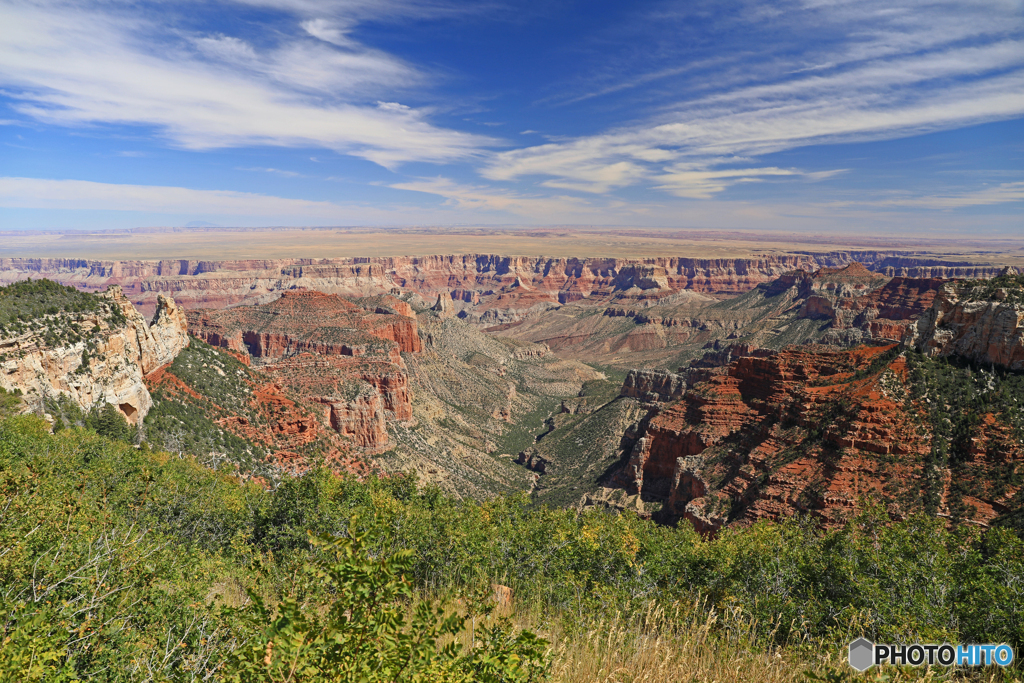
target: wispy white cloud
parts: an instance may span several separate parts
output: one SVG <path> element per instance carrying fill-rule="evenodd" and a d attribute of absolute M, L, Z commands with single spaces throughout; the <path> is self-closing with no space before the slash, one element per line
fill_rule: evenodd
<path fill-rule="evenodd" d="M 298 199 L 255 193 L 219 190 L 199 190 L 183 187 L 101 183 L 82 180 L 0 177 L 0 209 L 28 209 L 137 212 L 170 216 L 226 216 L 246 218 L 245 224 L 337 225 L 361 223 L 400 225 L 430 221 L 438 223 L 464 222 L 468 220 L 507 220 L 515 216 L 529 223 L 578 222 L 606 223 L 643 214 L 619 202 L 592 203 L 575 197 L 526 195 L 501 189 L 463 184 L 443 177 L 419 179 L 392 185 L 395 189 L 431 194 L 445 199 L 439 207 L 425 207 L 417 203 L 390 202 L 385 206 Z"/>
<path fill-rule="evenodd" d="M 1018 0 L 983 0 L 969 4 L 932 0 L 780 1 L 769 18 L 759 15 L 757 21 L 773 21 L 772 36 L 788 30 L 793 35 L 820 33 L 830 39 L 805 50 L 798 65 L 791 54 L 777 54 L 759 44 L 745 51 L 738 44 L 735 58 L 746 67 L 697 73 L 690 81 L 676 82 L 675 100 L 639 123 L 588 136 L 499 153 L 481 171 L 486 178 L 505 181 L 534 176 L 547 177 L 543 185 L 601 192 L 643 182 L 676 195 L 705 198 L 758 176 L 722 168 L 730 156 L 757 159 L 771 153 L 810 145 L 887 139 L 1024 116 L 1024 4 Z M 635 86 L 640 81 L 633 77 L 596 93 Z M 676 75 L 670 68 L 652 73 L 652 77 Z M 785 173 L 813 180 L 814 176 L 800 172 Z"/>
<path fill-rule="evenodd" d="M 666 190 L 679 197 L 706 199 L 725 189 L 729 184 L 743 182 L 755 182 L 771 176 L 788 176 L 801 175 L 798 171 L 773 167 L 710 171 L 704 170 L 691 170 L 684 166 L 674 169 L 670 169 L 667 173 L 657 176 L 656 180 L 661 183 L 655 188 Z"/>
<path fill-rule="evenodd" d="M 395 189 L 426 193 L 444 197 L 446 205 L 468 210 L 489 212 L 493 211 L 510 213 L 533 218 L 545 216 L 563 216 L 569 213 L 594 215 L 599 209 L 576 197 L 559 196 L 551 197 L 524 195 L 520 193 L 490 187 L 461 184 L 447 178 L 438 177 L 421 179 L 389 185 Z"/>
<path fill-rule="evenodd" d="M 300 25 L 307 33 L 323 41 L 339 46 L 347 47 L 352 44 L 344 29 L 333 22 L 322 18 L 303 21 Z"/>
<path fill-rule="evenodd" d="M 894 207 L 946 210 L 968 207 L 986 206 L 1009 203 L 1024 202 L 1024 182 L 1004 183 L 994 187 L 970 191 L 926 196 L 886 199 L 872 202 L 865 202 L 869 206 Z"/>
<path fill-rule="evenodd" d="M 362 157 L 389 167 L 412 160 L 443 162 L 471 158 L 490 139 L 434 126 L 421 111 L 406 107 L 380 107 L 372 102 L 427 80 L 418 70 L 388 55 L 354 43 L 344 50 L 306 36 L 283 36 L 278 45 L 260 49 L 236 37 L 220 35 L 183 36 L 119 3 L 45 2 L 13 2 L 0 5 L 0 22 L 5 28 L 0 47 L 0 79 L 18 112 L 47 123 L 69 126 L 120 124 L 154 126 L 175 144 L 191 150 L 250 145 L 316 146 Z M 312 3 L 269 2 L 261 4 L 304 12 L 313 10 Z M 327 27 L 305 23 L 327 37 Z M 368 3 L 355 3 L 364 14 L 372 10 Z M 392 6 L 383 2 L 376 11 L 387 11 Z"/>
<path fill-rule="evenodd" d="M 236 167 L 236 170 L 268 173 L 288 177 L 304 177 L 303 174 L 294 171 L 278 169 L 270 167 Z"/>
<path fill-rule="evenodd" d="M 285 198 L 254 193 L 214 190 L 198 190 L 180 187 L 115 184 L 76 180 L 4 177 L 0 179 L 0 207 L 15 208 L 134 211 L 179 214 L 184 213 L 201 214 L 236 215 L 298 216 L 340 219 L 346 214 L 343 206 L 329 202 Z"/>
<path fill-rule="evenodd" d="M 833 62 L 828 62 L 821 64 L 817 64 L 796 69 L 791 71 L 792 74 L 829 69 L 837 65 Z"/>

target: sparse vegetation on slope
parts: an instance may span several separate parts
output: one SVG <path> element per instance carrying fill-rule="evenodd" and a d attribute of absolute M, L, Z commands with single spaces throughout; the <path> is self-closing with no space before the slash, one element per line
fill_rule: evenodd
<path fill-rule="evenodd" d="M 958 288 L 968 301 L 990 301 L 997 300 L 1003 303 L 1024 305 L 1024 274 L 1015 274 L 1007 272 L 994 278 L 983 280 L 968 280 L 958 284 Z"/>
<path fill-rule="evenodd" d="M 263 423 L 260 407 L 253 399 L 252 390 L 257 381 L 250 370 L 230 355 L 193 338 L 189 346 L 180 353 L 166 372 L 174 377 L 178 382 L 157 382 L 153 390 L 154 405 L 145 421 L 146 437 L 155 447 L 172 452 L 192 454 L 205 461 L 223 460 L 241 466 L 247 473 L 264 472 L 268 464 L 265 460 L 268 453 L 265 446 L 240 436 L 217 424 L 215 420 L 231 416 L 238 416 L 255 425 Z"/>
<path fill-rule="evenodd" d="M 1005 516 L 1002 521 L 1024 528 L 1020 514 L 1024 509 L 1024 467 L 1010 455 L 1021 450 L 1024 441 L 1024 375 L 997 368 L 980 368 L 954 358 L 932 359 L 910 351 L 906 356 L 911 377 L 912 395 L 918 406 L 924 406 L 928 428 L 932 433 L 929 463 L 936 470 L 929 492 L 928 509 L 935 511 L 942 484 L 939 472 L 949 470 L 950 509 L 956 522 L 975 517 L 978 512 L 975 503 L 979 500 L 999 500 Z"/>
<path fill-rule="evenodd" d="M 0 339 L 14 338 L 27 334 L 33 334 L 49 347 L 72 344 L 91 338 L 92 334 L 99 331 L 94 322 L 86 322 L 86 318 L 103 318 L 111 328 L 123 326 L 126 321 L 120 308 L 110 300 L 98 295 L 78 291 L 74 287 L 64 286 L 50 280 L 41 279 L 18 282 L 0 288 Z"/>

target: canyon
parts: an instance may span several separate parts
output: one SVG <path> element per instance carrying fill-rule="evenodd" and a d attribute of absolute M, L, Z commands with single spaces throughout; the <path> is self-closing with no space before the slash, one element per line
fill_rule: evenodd
<path fill-rule="evenodd" d="M 151 425 L 155 443 L 235 459 L 240 472 L 271 480 L 275 471 L 303 472 L 317 457 L 354 475 L 414 471 L 422 482 L 474 499 L 525 490 L 536 504 L 629 510 L 670 524 L 686 520 L 707 535 L 731 526 L 804 515 L 836 527 L 872 499 L 896 520 L 921 511 L 959 523 L 989 526 L 1022 508 L 1024 468 L 1019 411 L 1000 397 L 1020 394 L 1018 374 L 1024 367 L 1024 279 L 1000 265 L 926 259 L 903 253 L 836 251 L 730 259 L 510 257 L 489 255 L 213 261 L 88 261 L 65 259 L 0 259 L 0 277 L 9 282 L 46 274 L 83 292 L 104 288 L 124 325 L 88 318 L 97 358 L 88 367 L 71 347 L 47 348 L 31 337 L 2 341 L 20 357 L 3 361 L 8 384 L 31 397 L 63 392 L 85 405 L 101 400 L 116 404 L 132 422 Z M 206 430 L 200 441 L 189 435 L 189 420 Z M 151 324 L 138 310 L 153 309 Z"/>
<path fill-rule="evenodd" d="M 267 302 L 294 287 L 348 295 L 377 294 L 395 289 L 433 300 L 443 290 L 452 296 L 457 312 L 474 322 L 493 324 L 514 322 L 535 313 L 580 300 L 653 302 L 683 290 L 719 297 L 732 297 L 794 270 L 814 271 L 824 267 L 841 267 L 856 261 L 887 277 L 985 278 L 998 274 L 1001 266 L 965 261 L 947 261 L 896 251 L 834 251 L 802 254 L 769 254 L 744 258 L 555 258 L 478 254 L 308 259 L 180 260 L 134 260 L 112 261 L 59 258 L 0 258 L 0 284 L 32 277 L 42 277 L 89 291 L 100 291 L 113 284 L 119 285 L 141 311 L 152 312 L 159 295 L 172 296 L 185 308 L 215 308 Z"/>
<path fill-rule="evenodd" d="M 933 515 L 962 518 L 984 526 L 1024 505 L 1024 427 L 1014 398 L 985 399 L 986 394 L 1002 395 L 994 383 L 1018 387 L 1024 303 L 1024 278 L 1008 272 L 988 281 L 957 282 L 895 278 L 873 289 L 864 286 L 867 275 L 855 267 L 783 277 L 771 288 L 788 289 L 798 280 L 811 289 L 831 291 L 832 296 L 808 295 L 801 310 L 828 318 L 836 331 L 867 324 L 863 331 L 898 329 L 901 342 L 875 338 L 849 351 L 820 344 L 776 350 L 737 344 L 712 349 L 676 372 L 630 371 L 619 396 L 647 402 L 647 424 L 635 441 L 628 460 L 608 481 L 626 493 L 616 499 L 644 513 L 646 499 L 665 520 L 686 519 L 702 532 L 715 533 L 724 526 L 808 514 L 838 527 L 868 499 L 884 502 L 896 518 L 928 508 Z M 947 373 L 943 365 L 928 365 L 932 357 L 993 367 L 980 391 L 930 384 L 928 374 Z M 973 420 L 949 449 L 961 451 L 955 456 L 945 454 L 945 424 L 962 420 L 966 412 Z M 957 407 L 965 392 L 978 391 L 972 402 Z M 862 297 L 841 296 L 860 287 L 871 291 Z M 978 383 L 977 371 L 961 368 L 960 373 Z M 609 490 L 585 503 L 609 502 Z M 972 483 L 966 495 L 956 487 L 965 478 Z M 882 314 L 888 322 L 874 329 Z"/>

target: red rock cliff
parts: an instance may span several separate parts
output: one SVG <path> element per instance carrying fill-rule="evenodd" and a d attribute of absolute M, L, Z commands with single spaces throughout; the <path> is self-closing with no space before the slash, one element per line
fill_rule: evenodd
<path fill-rule="evenodd" d="M 712 534 L 728 524 L 748 524 L 760 519 L 779 519 L 801 512 L 816 516 L 826 524 L 841 524 L 865 496 L 884 501 L 897 518 L 919 509 L 929 490 L 936 496 L 938 515 L 950 515 L 950 470 L 934 471 L 928 461 L 932 437 L 924 406 L 908 402 L 906 362 L 894 346 L 831 352 L 792 349 L 767 357 L 746 356 L 733 361 L 725 374 L 713 375 L 653 417 L 624 469 L 616 476 L 619 484 L 649 500 L 663 501 L 666 518 L 688 518 L 700 531 Z M 1007 508 L 1019 488 L 989 485 L 989 475 L 981 475 L 969 504 L 975 523 L 985 524 Z M 1011 439 L 1002 439 L 992 416 L 992 427 L 981 426 L 973 439 L 979 462 L 1024 463 L 1024 449 Z"/>
<path fill-rule="evenodd" d="M 286 291 L 272 303 L 216 311 L 202 310 L 188 313 L 191 334 L 209 343 L 246 354 L 265 372 L 276 378 L 287 390 L 327 407 L 323 417 L 324 423 L 366 449 L 380 450 L 388 445 L 386 418 L 404 421 L 412 420 L 412 396 L 401 352 L 416 353 L 422 349 L 415 318 L 389 311 L 402 309 L 399 301 L 364 301 L 366 308 L 340 296 L 305 290 Z"/>
<path fill-rule="evenodd" d="M 450 293 L 467 310 L 533 309 L 539 300 L 556 305 L 591 297 L 604 297 L 623 292 L 655 297 L 686 289 L 721 296 L 736 295 L 798 268 L 809 271 L 861 261 L 886 274 L 908 277 L 992 277 L 1000 271 L 997 267 L 922 260 L 890 252 L 836 252 L 810 255 L 770 255 L 748 258 L 714 259 L 667 257 L 637 259 L 513 257 L 483 254 L 364 258 L 207 261 L 89 261 L 77 259 L 0 258 L 0 282 L 42 276 L 85 289 L 100 289 L 118 283 L 142 310 L 153 311 L 158 293 L 172 295 L 184 308 L 220 308 L 241 303 L 264 303 L 283 290 L 300 287 L 332 293 L 360 295 L 387 293 L 394 289 L 416 292 L 432 301 L 442 291 Z M 506 323 L 501 313 L 492 313 L 490 319 Z M 511 293 L 502 304 L 496 304 L 497 296 Z M 532 302 L 519 301 L 526 289 Z"/>

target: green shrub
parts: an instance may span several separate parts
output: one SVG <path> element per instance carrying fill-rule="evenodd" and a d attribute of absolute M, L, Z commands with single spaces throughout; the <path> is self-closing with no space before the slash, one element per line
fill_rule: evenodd
<path fill-rule="evenodd" d="M 290 595 L 271 610 L 257 593 L 251 592 L 252 606 L 234 612 L 242 618 L 245 643 L 229 657 L 223 671 L 225 681 L 244 683 L 295 681 L 382 683 L 391 681 L 513 683 L 543 680 L 547 667 L 545 641 L 527 631 L 514 632 L 507 621 L 479 627 L 473 647 L 467 650 L 454 639 L 465 630 L 468 617 L 448 612 L 426 600 L 414 602 L 413 585 L 407 577 L 414 561 L 410 550 L 373 558 L 366 532 L 358 532 L 353 521 L 349 536 L 321 536 L 310 539 L 323 553 L 315 557 L 302 575 L 308 591 L 326 589 L 331 596 L 326 610 L 319 610 Z"/>
<path fill-rule="evenodd" d="M 308 680 L 347 680 L 370 666 L 385 673 L 407 665 L 427 680 L 442 673 L 453 680 L 529 680 L 543 671 L 542 644 L 493 620 L 469 637 L 476 646 L 446 651 L 450 643 L 466 641 L 466 623 L 422 598 L 487 593 L 496 582 L 512 588 L 518 609 L 558 621 L 565 634 L 580 633 L 614 613 L 631 619 L 639 607 L 685 601 L 710 615 L 737 612 L 749 616 L 749 648 L 804 643 L 816 650 L 841 647 L 860 635 L 881 641 L 1007 642 L 1019 649 L 1024 643 L 1024 542 L 1007 528 L 949 530 L 945 521 L 924 515 L 897 522 L 870 504 L 843 528 L 823 531 L 810 520 L 762 523 L 702 539 L 687 523 L 671 529 L 631 515 L 534 507 L 526 496 L 499 497 L 485 502 L 455 500 L 406 476 L 355 481 L 318 466 L 303 477 L 284 477 L 274 489 L 201 466 L 192 458 L 137 448 L 72 425 L 53 435 L 44 421 L 30 415 L 0 419 L 0 674 L 24 670 L 21 680 L 190 680 L 229 675 L 235 680 L 268 680 L 298 660 Z M 333 667 L 346 652 L 350 662 Z"/>

